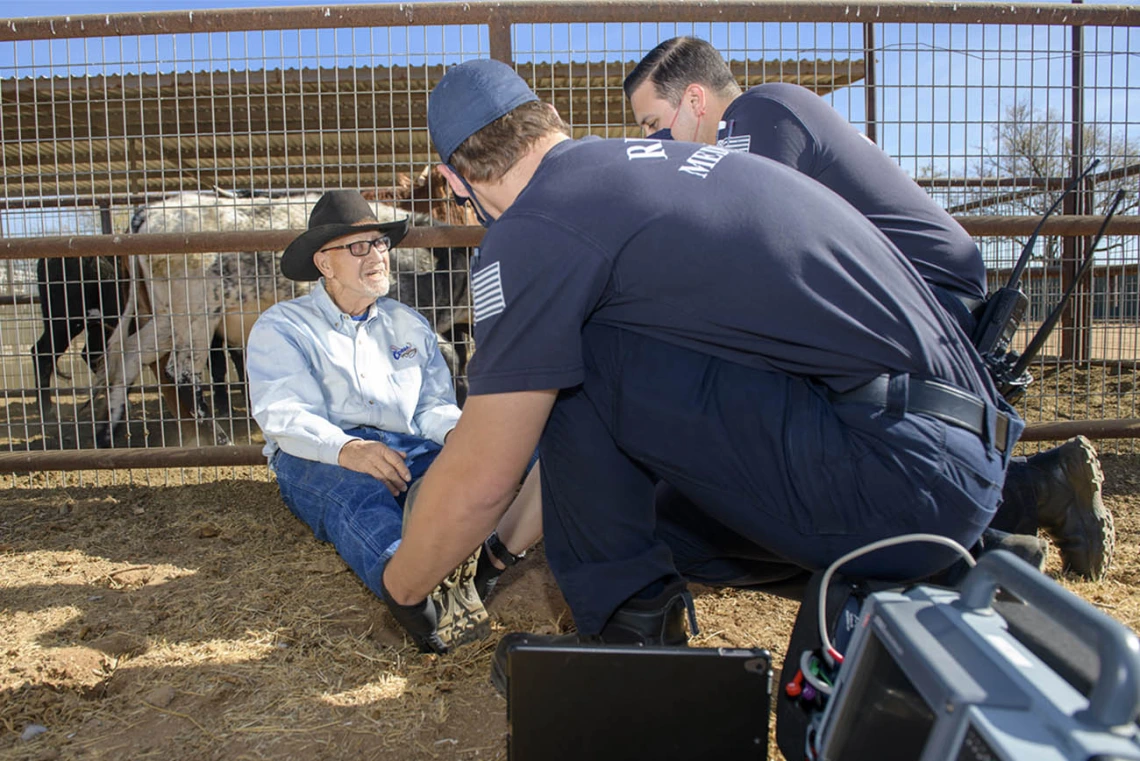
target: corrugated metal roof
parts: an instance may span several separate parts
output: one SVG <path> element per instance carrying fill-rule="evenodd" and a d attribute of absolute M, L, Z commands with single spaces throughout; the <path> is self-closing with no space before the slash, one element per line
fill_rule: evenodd
<path fill-rule="evenodd" d="M 198 72 L 194 73 L 12 79 L 0 82 L 0 138 L 3 146 L 0 182 L 7 207 L 39 203 L 48 198 L 73 198 L 78 202 L 167 191 L 211 188 L 320 189 L 331 187 L 383 187 L 391 184 L 397 173 L 413 174 L 433 160 L 425 124 L 427 96 L 445 70 L 440 66 Z M 637 61 L 619 62 L 520 64 L 517 68 L 542 98 L 553 103 L 579 136 L 589 133 L 612 137 L 638 134 L 621 89 L 622 80 Z M 862 60 L 731 61 L 739 82 L 746 87 L 768 81 L 794 81 L 824 94 L 864 78 Z"/>

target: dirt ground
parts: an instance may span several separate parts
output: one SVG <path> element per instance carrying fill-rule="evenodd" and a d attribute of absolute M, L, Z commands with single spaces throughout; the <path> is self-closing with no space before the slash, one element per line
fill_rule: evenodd
<path fill-rule="evenodd" d="M 490 657 L 499 635 L 514 630 L 553 632 L 569 628 L 569 615 L 538 551 L 509 573 L 489 607 L 494 624 L 493 638 L 441 657 L 421 655 L 405 643 L 383 608 L 328 547 L 316 541 L 280 502 L 273 483 L 263 480 L 227 480 L 180 486 L 96 486 L 5 490 L 0 513 L 0 759 L 505 759 L 505 704 L 488 681 Z M 1140 455 L 1104 455 L 1107 502 L 1117 517 L 1118 559 L 1108 579 L 1098 584 L 1061 579 L 1065 585 L 1135 629 L 1140 620 Z M 697 589 L 696 606 L 703 631 L 695 645 L 770 648 L 779 666 L 797 606 L 759 593 Z M 1048 568 L 1056 578 L 1060 565 L 1054 552 Z"/>

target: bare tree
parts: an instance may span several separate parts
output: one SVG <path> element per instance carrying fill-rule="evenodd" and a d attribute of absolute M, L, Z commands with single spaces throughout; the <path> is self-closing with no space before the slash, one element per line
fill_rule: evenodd
<path fill-rule="evenodd" d="M 978 169 L 979 176 L 1053 181 L 1047 186 L 1029 187 L 990 195 L 991 208 L 1009 213 L 1039 215 L 1045 212 L 1061 192 L 1058 182 L 1066 184 L 1071 174 L 1072 143 L 1070 126 L 1053 111 L 1041 113 L 1023 102 L 1007 107 L 1004 118 L 993 130 L 995 146 L 992 153 L 985 152 Z M 1123 188 L 1128 194 L 1117 213 L 1123 214 L 1136 209 L 1140 198 L 1137 188 L 1137 179 L 1140 175 L 1140 144 L 1126 140 L 1101 124 L 1088 124 L 1082 131 L 1083 153 L 1087 160 L 1101 159 L 1091 177 L 1092 208 L 1094 213 L 1105 213 L 1117 191 Z M 1050 236 L 1038 250 L 1038 257 L 1053 263 L 1060 255 L 1060 239 Z M 1108 247 L 1120 247 L 1121 241 L 1105 240 Z"/>

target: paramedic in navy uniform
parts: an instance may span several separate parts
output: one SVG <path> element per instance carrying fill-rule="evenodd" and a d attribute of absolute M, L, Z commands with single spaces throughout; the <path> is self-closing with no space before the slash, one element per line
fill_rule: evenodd
<path fill-rule="evenodd" d="M 968 336 L 974 332 L 976 312 L 986 296 L 986 275 L 983 257 L 970 235 L 884 152 L 859 132 L 817 94 L 792 83 L 764 83 L 742 92 L 727 62 L 709 42 L 693 37 L 676 37 L 658 44 L 629 74 L 623 86 L 637 122 L 648 136 L 713 144 L 770 158 L 818 181 L 848 201 L 888 237 L 913 266 Z M 1002 504 L 991 528 L 1035 536 L 1040 525 L 1057 543 L 1065 569 L 1098 580 L 1111 566 L 1114 538 L 1112 517 L 1100 499 L 1103 476 L 1092 444 L 1080 436 L 1055 449 L 1012 461 L 1004 487 Z"/>
<path fill-rule="evenodd" d="M 470 198 L 488 228 L 472 278 L 477 349 L 469 368 L 471 394 L 448 442 L 425 476 L 405 537 L 381 575 L 399 622 L 419 637 L 435 625 L 424 596 L 494 528 L 537 443 L 542 463 L 542 504 L 547 558 L 583 639 L 613 643 L 684 644 L 688 582 L 746 586 L 825 565 L 856 546 L 906 532 L 932 532 L 971 546 L 993 516 L 1010 451 L 1024 425 L 999 397 L 974 349 L 894 247 L 869 221 L 827 189 L 777 162 L 706 145 L 640 139 L 571 141 L 563 121 L 506 64 L 481 59 L 449 69 L 429 98 L 428 127 L 455 193 Z M 935 573 L 956 559 L 949 548 L 914 543 L 865 556 L 847 567 L 853 573 L 900 579 Z M 675 487 L 668 502 L 654 501 L 659 481 Z"/>

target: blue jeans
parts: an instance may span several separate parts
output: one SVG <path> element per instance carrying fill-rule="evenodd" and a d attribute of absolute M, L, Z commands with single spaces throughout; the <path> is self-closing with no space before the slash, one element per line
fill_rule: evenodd
<path fill-rule="evenodd" d="M 971 547 L 993 517 L 1008 460 L 989 440 L 925 415 L 907 412 L 896 417 L 862 404 L 833 404 L 818 384 L 777 372 L 766 372 L 703 355 L 624 330 L 589 324 L 583 329 L 584 383 L 559 394 L 541 439 L 543 519 L 547 560 L 583 634 L 596 634 L 622 602 L 661 579 L 677 577 L 717 585 L 750 586 L 825 566 L 843 554 L 875 540 L 903 533 L 931 532 Z M 866 556 L 844 567 L 845 573 L 888 579 L 921 577 L 948 567 L 958 556 L 938 546 L 911 544 Z M 1022 423 L 1014 417 L 1009 444 L 1020 434 Z"/>
<path fill-rule="evenodd" d="M 299 458 L 278 450 L 271 459 L 270 466 L 276 475 L 282 499 L 294 514 L 308 525 L 319 540 L 331 542 L 341 557 L 377 596 L 382 598 L 381 575 L 385 564 L 398 547 L 401 535 L 404 494 L 394 498 L 383 483 L 371 476 L 341 467 Z M 369 441 L 377 441 L 407 454 L 405 462 L 414 481 L 422 476 L 442 448 L 436 442 L 406 434 L 391 433 L 370 428 L 352 428 L 345 433 Z"/>

